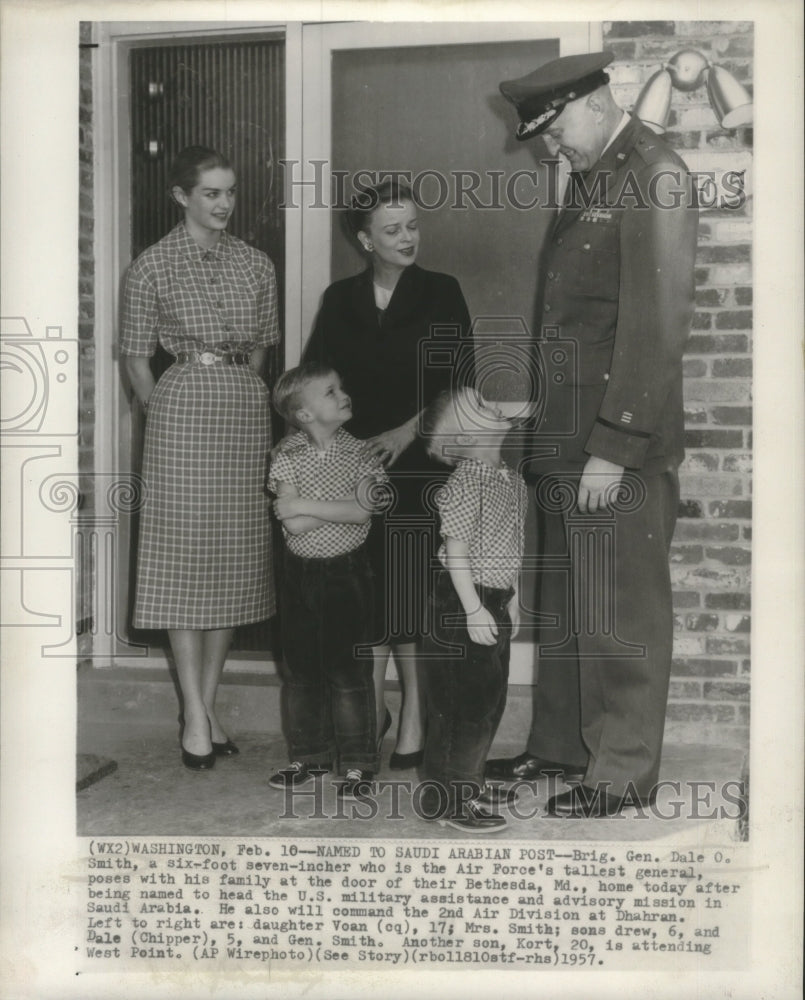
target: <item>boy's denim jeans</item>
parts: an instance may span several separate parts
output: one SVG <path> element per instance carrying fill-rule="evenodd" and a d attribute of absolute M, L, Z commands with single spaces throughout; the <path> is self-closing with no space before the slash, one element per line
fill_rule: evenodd
<path fill-rule="evenodd" d="M 321 559 L 304 559 L 284 550 L 284 576 L 281 593 L 282 637 L 285 665 L 282 693 L 284 725 L 290 760 L 329 768 L 339 762 L 342 770 L 354 768 L 377 771 L 376 715 L 371 656 L 356 657 L 356 647 L 367 642 L 372 618 L 373 581 L 364 546 L 345 555 Z"/>
<path fill-rule="evenodd" d="M 474 643 L 469 639 L 464 611 L 447 570 L 439 570 L 430 601 L 430 629 L 425 645 L 425 665 L 428 714 L 424 772 L 428 781 L 438 783 L 444 790 L 437 805 L 435 789 L 423 792 L 423 810 L 429 815 L 460 810 L 460 803 L 476 796 L 483 785 L 485 762 L 505 707 L 508 683 L 511 623 L 507 607 L 514 592 L 510 589 L 476 588 L 483 604 L 493 615 L 498 625 L 497 642 L 487 646 Z"/>

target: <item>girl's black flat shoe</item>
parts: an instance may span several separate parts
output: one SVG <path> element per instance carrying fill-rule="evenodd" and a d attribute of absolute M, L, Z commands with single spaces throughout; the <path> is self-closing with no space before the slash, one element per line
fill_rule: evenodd
<path fill-rule="evenodd" d="M 190 753 L 183 746 L 181 749 L 181 759 L 184 766 L 190 770 L 199 771 L 211 769 L 215 763 L 215 751 L 205 755 L 198 755 Z"/>
<path fill-rule="evenodd" d="M 392 770 L 407 770 L 421 765 L 424 760 L 424 749 L 422 750 L 406 754 L 400 754 L 393 752 L 389 759 L 389 768 Z"/>
<path fill-rule="evenodd" d="M 229 738 L 224 742 L 218 742 L 212 741 L 213 755 L 218 756 L 227 757 L 239 754 L 239 749 Z"/>

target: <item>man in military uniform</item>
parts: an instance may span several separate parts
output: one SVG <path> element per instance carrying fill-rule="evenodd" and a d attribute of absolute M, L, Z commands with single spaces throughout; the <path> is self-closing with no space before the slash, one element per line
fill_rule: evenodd
<path fill-rule="evenodd" d="M 501 91 L 518 109 L 518 139 L 543 135 L 550 153 L 568 159 L 572 173 L 544 250 L 540 315 L 547 371 L 545 408 L 534 448 L 541 550 L 545 556 L 539 611 L 556 616 L 555 641 L 541 644 L 533 723 L 524 754 L 487 762 L 487 776 L 511 781 L 560 772 L 571 784 L 548 801 L 548 815 L 567 817 L 605 817 L 651 801 L 658 778 L 672 650 L 672 599 L 668 557 L 678 506 L 678 467 L 683 455 L 682 356 L 693 308 L 697 218 L 695 193 L 684 162 L 658 136 L 615 104 L 604 69 L 612 54 L 598 53 L 557 59 L 521 79 L 501 83 Z M 574 357 L 574 365 L 552 370 L 553 359 Z M 552 557 L 564 565 L 565 572 L 550 571 Z"/>

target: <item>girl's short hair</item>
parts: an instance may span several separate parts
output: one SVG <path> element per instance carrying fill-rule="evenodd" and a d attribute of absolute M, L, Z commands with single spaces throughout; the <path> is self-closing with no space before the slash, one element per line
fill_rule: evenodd
<path fill-rule="evenodd" d="M 283 373 L 276 382 L 273 390 L 272 399 L 273 406 L 283 419 L 294 426 L 298 426 L 294 416 L 300 405 L 300 393 L 313 380 L 325 377 L 334 373 L 334 369 L 330 366 L 317 361 L 307 361 Z"/>
<path fill-rule="evenodd" d="M 208 170 L 217 168 L 232 169 L 232 164 L 228 159 L 214 149 L 198 145 L 186 147 L 180 151 L 172 163 L 169 173 L 168 182 L 170 192 L 177 186 L 188 195 L 197 186 L 202 172 Z"/>
<path fill-rule="evenodd" d="M 407 200 L 420 208 L 408 184 L 397 178 L 391 178 L 376 185 L 359 188 L 352 198 L 346 216 L 348 226 L 352 234 L 356 235 L 362 231 L 367 231 L 374 213 L 379 206 L 392 204 L 397 205 Z"/>

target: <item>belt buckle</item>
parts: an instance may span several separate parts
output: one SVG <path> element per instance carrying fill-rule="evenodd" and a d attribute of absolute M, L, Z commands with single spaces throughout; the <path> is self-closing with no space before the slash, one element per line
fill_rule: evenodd
<path fill-rule="evenodd" d="M 212 365 L 216 360 L 216 355 L 211 352 L 203 352 L 199 355 L 199 359 L 201 363 L 207 366 Z"/>

